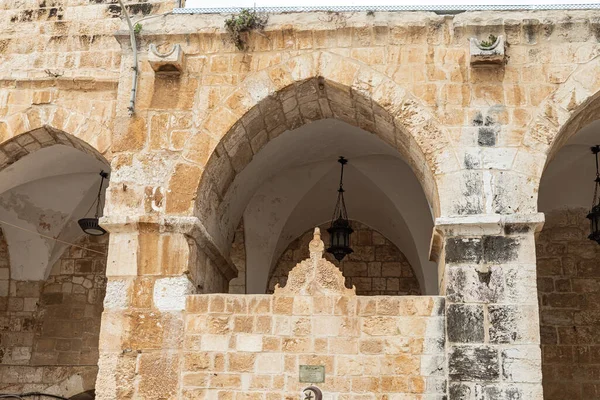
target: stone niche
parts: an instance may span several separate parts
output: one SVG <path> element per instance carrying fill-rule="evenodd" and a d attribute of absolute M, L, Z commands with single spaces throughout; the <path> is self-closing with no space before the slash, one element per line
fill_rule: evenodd
<path fill-rule="evenodd" d="M 501 35 L 497 37 L 490 35 L 487 41 L 482 41 L 476 38 L 469 38 L 470 48 L 470 63 L 472 67 L 488 67 L 501 66 L 505 64 L 505 38 Z"/>
<path fill-rule="evenodd" d="M 297 398 L 302 390 L 312 383 L 299 382 L 300 365 L 324 366 L 325 382 L 315 384 L 323 391 L 325 398 L 371 393 L 378 395 L 412 397 L 426 394 L 435 397 L 445 395 L 446 360 L 444 353 L 444 298 L 429 296 L 356 296 L 354 287 L 347 288 L 341 271 L 323 257 L 324 246 L 318 228 L 310 245 L 310 257 L 300 263 L 291 271 L 285 287 L 276 286 L 274 295 L 249 295 L 215 294 L 188 296 L 185 311 L 185 334 L 179 391 L 184 398 L 260 398 L 267 393 L 278 398 Z"/>

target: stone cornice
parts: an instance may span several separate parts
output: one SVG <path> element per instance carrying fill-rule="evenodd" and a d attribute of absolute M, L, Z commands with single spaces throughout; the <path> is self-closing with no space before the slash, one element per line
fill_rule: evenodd
<path fill-rule="evenodd" d="M 513 28 L 517 25 L 529 26 L 534 25 L 541 27 L 565 24 L 568 16 L 570 29 L 583 27 L 593 33 L 591 27 L 600 23 L 600 10 L 521 10 L 519 11 L 481 11 L 465 12 L 454 15 L 440 15 L 433 12 L 414 12 L 398 11 L 394 12 L 378 11 L 373 15 L 361 12 L 296 12 L 268 14 L 269 19 L 264 32 L 285 30 L 290 31 L 334 31 L 343 28 L 386 27 L 402 26 L 409 29 L 433 25 L 439 26 L 445 22 L 449 22 L 452 30 L 467 31 L 484 27 L 493 28 L 505 26 Z M 137 36 L 142 40 L 146 38 L 153 39 L 157 37 L 196 35 L 200 34 L 217 35 L 226 33 L 223 21 L 231 15 L 223 12 L 222 14 L 173 14 L 150 19 L 143 22 L 143 31 Z M 129 31 L 124 21 L 114 36 L 123 46 L 129 39 Z"/>
<path fill-rule="evenodd" d="M 431 240 L 430 245 L 430 251 L 429 260 L 437 262 L 443 248 L 444 237 L 453 236 L 466 236 L 501 235 L 534 232 L 538 232 L 542 229 L 545 217 L 543 213 L 534 213 L 532 214 L 520 214 L 504 215 L 496 214 L 474 215 L 443 217 L 436 218 Z"/>
<path fill-rule="evenodd" d="M 444 235 L 457 236 L 494 235 L 516 233 L 519 227 L 527 227 L 531 230 L 538 231 L 542 228 L 544 221 L 544 213 L 534 213 L 532 214 L 514 214 L 506 215 L 496 214 L 472 215 L 445 217 L 436 218 L 434 229 Z"/>

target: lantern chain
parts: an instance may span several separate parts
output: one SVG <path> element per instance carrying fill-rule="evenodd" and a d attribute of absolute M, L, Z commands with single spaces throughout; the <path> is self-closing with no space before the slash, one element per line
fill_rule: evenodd
<path fill-rule="evenodd" d="M 339 218 L 347 219 L 347 214 L 344 196 L 343 194 L 345 191 L 343 188 L 343 180 L 344 168 L 345 164 L 349 161 L 342 156 L 340 156 L 338 161 L 341 165 L 340 181 L 339 186 L 338 193 L 338 197 L 334 211 L 332 221 L 332 223 Z"/>
<path fill-rule="evenodd" d="M 596 145 L 591 148 L 591 149 L 594 155 L 595 153 L 596 173 L 595 182 L 594 195 L 592 204 L 592 208 L 597 205 L 596 204 L 598 199 L 598 191 L 600 184 L 600 175 L 599 162 L 598 155 L 600 152 L 600 145 Z"/>
<path fill-rule="evenodd" d="M 101 193 L 103 185 L 104 179 L 108 178 L 108 173 L 103 170 L 100 172 L 101 180 L 101 181 L 97 197 L 97 204 L 96 208 L 95 217 L 97 219 L 99 218 L 101 198 Z"/>

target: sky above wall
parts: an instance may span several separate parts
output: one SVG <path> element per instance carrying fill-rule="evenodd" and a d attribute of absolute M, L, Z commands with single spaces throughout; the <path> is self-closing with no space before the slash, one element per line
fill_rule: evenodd
<path fill-rule="evenodd" d="M 562 4 L 566 5 L 583 4 L 600 4 L 598 1 L 582 0 L 565 0 L 555 1 L 525 0 L 500 0 L 485 2 L 470 0 L 453 1 L 435 0 L 412 0 L 408 1 L 398 0 L 220 0 L 216 2 L 213 0 L 186 0 L 186 8 L 245 7 L 266 7 L 299 6 L 307 7 L 316 6 L 362 6 L 366 7 L 381 6 L 429 6 L 442 5 L 445 7 L 452 5 L 522 5 L 526 6 L 531 5 L 541 5 Z"/>

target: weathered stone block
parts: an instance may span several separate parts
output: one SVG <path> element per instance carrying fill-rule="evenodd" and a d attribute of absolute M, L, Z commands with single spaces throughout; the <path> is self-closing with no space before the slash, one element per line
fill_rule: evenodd
<path fill-rule="evenodd" d="M 534 343 L 538 341 L 538 323 L 536 319 L 538 314 L 536 306 L 527 306 L 523 305 L 519 306 L 501 306 L 492 305 L 488 306 L 490 327 L 489 331 L 491 343 L 513 343 L 517 342 Z"/>
<path fill-rule="evenodd" d="M 178 389 L 179 383 L 178 377 L 179 373 L 179 354 L 169 354 L 151 353 L 149 354 L 142 354 L 140 358 L 138 371 L 141 378 L 139 384 L 137 391 L 138 396 L 144 398 L 174 398 Z"/>
<path fill-rule="evenodd" d="M 445 253 L 446 263 L 479 263 L 483 256 L 483 248 L 481 239 L 477 238 L 465 238 L 453 237 L 446 240 Z"/>
<path fill-rule="evenodd" d="M 485 337 L 484 322 L 484 313 L 482 305 L 449 304 L 446 311 L 447 321 L 447 337 L 450 342 L 459 343 L 482 343 Z"/>
<path fill-rule="evenodd" d="M 488 263 L 495 263 L 499 264 L 504 263 L 508 263 L 517 260 L 519 254 L 518 253 L 520 246 L 520 241 L 518 237 L 496 236 L 483 236 L 484 261 Z"/>
<path fill-rule="evenodd" d="M 542 376 L 540 346 L 516 346 L 514 347 L 502 350 L 501 356 L 502 362 L 502 373 L 504 380 L 512 382 L 521 382 L 536 383 L 541 381 Z"/>
<path fill-rule="evenodd" d="M 502 302 L 505 298 L 506 285 L 504 268 L 500 266 L 493 266 L 486 270 L 471 266 L 459 267 L 455 266 L 448 267 L 448 275 L 446 287 L 448 300 L 454 302 L 488 302 L 493 303 Z"/>
<path fill-rule="evenodd" d="M 500 375 L 500 370 L 498 350 L 494 347 L 488 346 L 452 346 L 448 355 L 448 372 L 451 379 L 455 381 L 495 381 L 499 379 Z"/>

